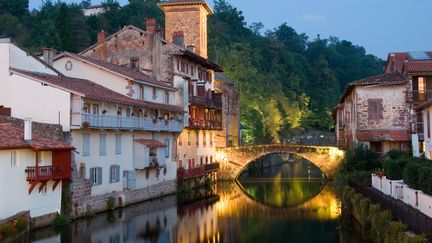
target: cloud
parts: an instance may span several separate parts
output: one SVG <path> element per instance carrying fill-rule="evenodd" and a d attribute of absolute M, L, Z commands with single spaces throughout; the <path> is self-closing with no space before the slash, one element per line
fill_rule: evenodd
<path fill-rule="evenodd" d="M 327 20 L 324 16 L 312 14 L 306 14 L 302 16 L 297 18 L 298 21 L 307 22 L 312 22 L 324 24 L 327 23 Z"/>

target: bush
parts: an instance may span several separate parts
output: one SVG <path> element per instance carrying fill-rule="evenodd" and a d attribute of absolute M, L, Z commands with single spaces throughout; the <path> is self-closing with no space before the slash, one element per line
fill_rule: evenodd
<path fill-rule="evenodd" d="M 367 146 L 361 144 L 356 146 L 352 149 L 347 150 L 344 165 L 344 169 L 348 171 L 371 171 L 381 167 L 380 159 L 380 155 L 374 151 L 368 148 Z"/>
<path fill-rule="evenodd" d="M 414 160 L 408 162 L 406 166 L 403 171 L 402 176 L 405 183 L 410 187 L 414 189 L 419 190 L 420 189 L 419 180 L 419 174 L 421 166 L 419 165 L 421 164 Z"/>
<path fill-rule="evenodd" d="M 114 210 L 116 206 L 116 201 L 114 197 L 110 196 L 109 198 L 108 196 L 107 203 L 107 209 L 110 210 Z"/>
<path fill-rule="evenodd" d="M 404 169 L 409 161 L 413 159 L 410 158 L 405 156 L 402 156 L 396 159 L 388 160 L 384 160 L 384 171 L 387 178 L 393 180 L 401 180 L 403 177 L 402 173 Z"/>
<path fill-rule="evenodd" d="M 400 242 L 405 242 L 407 227 L 407 225 L 399 221 L 400 222 L 394 222 L 390 223 L 389 228 L 387 234 L 385 238 L 385 242 L 387 243 Z"/>
<path fill-rule="evenodd" d="M 385 160 L 386 159 L 395 160 L 405 156 L 405 153 L 401 151 L 397 150 L 392 150 L 388 152 L 384 155 Z"/>
<path fill-rule="evenodd" d="M 419 186 L 421 190 L 425 193 L 429 195 L 432 195 L 432 167 L 428 166 L 429 167 L 424 166 L 422 167 L 420 167 L 419 180 Z"/>
<path fill-rule="evenodd" d="M 67 216 L 63 215 L 59 215 L 57 216 L 56 216 L 53 223 L 55 231 L 58 233 L 65 231 L 68 227 L 70 223 L 70 219 Z"/>
<path fill-rule="evenodd" d="M 26 230 L 27 228 L 27 222 L 25 218 L 21 217 L 19 217 L 16 222 L 16 228 L 18 232 L 22 232 Z"/>
<path fill-rule="evenodd" d="M 3 224 L 5 225 L 1 225 L 1 232 L 4 238 L 7 238 L 11 236 L 12 234 L 12 226 L 9 224 Z"/>

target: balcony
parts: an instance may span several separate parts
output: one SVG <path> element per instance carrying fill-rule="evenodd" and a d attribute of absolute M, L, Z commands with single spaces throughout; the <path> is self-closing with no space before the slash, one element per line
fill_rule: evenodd
<path fill-rule="evenodd" d="M 205 167 L 206 166 L 199 166 L 197 167 L 192 168 L 188 169 L 180 168 L 177 170 L 177 178 L 180 180 L 185 180 L 202 176 L 204 176 L 206 172 Z"/>
<path fill-rule="evenodd" d="M 420 102 L 430 100 L 432 100 L 432 90 L 419 91 L 419 90 L 408 91 L 408 98 L 410 102 Z"/>
<path fill-rule="evenodd" d="M 71 175 L 70 174 L 70 170 L 67 169 L 62 166 L 29 166 L 25 171 L 27 174 L 27 178 L 26 176 L 27 181 L 40 181 L 38 182 L 53 180 L 60 180 L 69 179 Z"/>
<path fill-rule="evenodd" d="M 181 132 L 184 127 L 183 121 L 171 120 L 166 121 L 161 119 L 141 118 L 131 117 L 111 116 L 105 115 L 85 114 L 81 114 L 81 124 L 90 128 L 104 129 L 127 130 L 157 131 L 177 132 Z"/>
<path fill-rule="evenodd" d="M 220 95 L 216 95 L 212 98 L 211 98 L 200 96 L 190 96 L 190 100 L 191 104 L 195 105 L 204 106 L 210 108 L 218 109 L 222 109 L 222 100 Z"/>
<path fill-rule="evenodd" d="M 222 130 L 222 122 L 220 121 L 213 121 L 201 119 L 194 118 L 190 118 L 189 121 L 189 128 L 193 129 L 204 130 Z"/>
<path fill-rule="evenodd" d="M 220 164 L 218 163 L 214 163 L 210 164 L 206 164 L 205 167 L 205 172 L 208 173 L 217 172 L 219 170 L 220 166 Z"/>

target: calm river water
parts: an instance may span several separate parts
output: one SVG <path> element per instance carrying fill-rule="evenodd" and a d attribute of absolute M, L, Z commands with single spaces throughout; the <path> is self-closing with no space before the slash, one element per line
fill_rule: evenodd
<path fill-rule="evenodd" d="M 349 222 L 344 219 L 340 201 L 330 187 L 325 183 L 319 170 L 305 161 L 284 155 L 272 155 L 264 158 L 250 166 L 244 171 L 237 182 L 219 183 L 210 188 L 193 191 L 186 196 L 190 199 L 185 201 L 174 195 L 135 205 L 109 213 L 99 214 L 91 219 L 84 219 L 72 223 L 70 227 L 61 233 L 56 233 L 51 227 L 30 233 L 26 241 L 42 243 L 59 242 L 84 242 L 105 243 L 138 242 L 295 242 L 362 242 L 358 233 L 349 226 Z"/>

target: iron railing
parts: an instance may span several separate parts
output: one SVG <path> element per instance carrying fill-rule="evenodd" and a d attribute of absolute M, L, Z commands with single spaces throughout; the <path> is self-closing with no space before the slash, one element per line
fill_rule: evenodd
<path fill-rule="evenodd" d="M 222 130 L 222 123 L 221 121 L 211 120 L 207 120 L 195 118 L 190 118 L 189 121 L 189 128 L 197 129 L 210 130 Z"/>
<path fill-rule="evenodd" d="M 409 92 L 408 91 L 408 96 L 409 100 L 414 102 L 417 101 L 423 101 L 432 100 L 432 90 L 418 91 L 420 90 L 414 90 Z"/>

